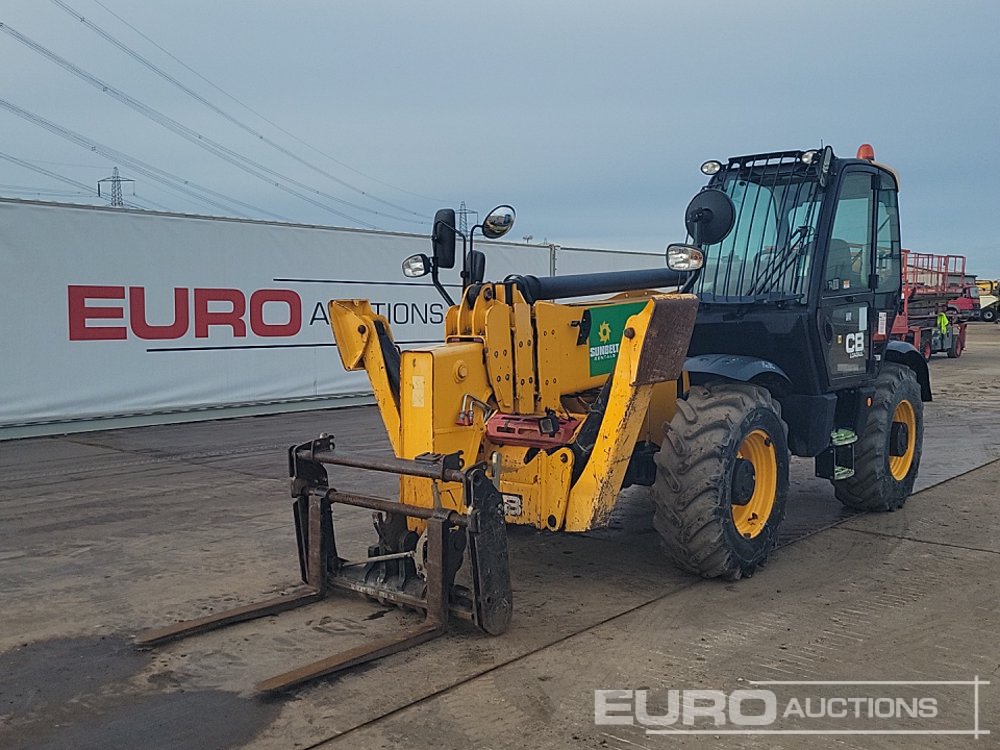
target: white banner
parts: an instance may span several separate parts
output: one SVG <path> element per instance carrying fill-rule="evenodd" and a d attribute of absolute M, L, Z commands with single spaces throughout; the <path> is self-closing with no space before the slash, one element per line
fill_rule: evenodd
<path fill-rule="evenodd" d="M 235 405 L 281 402 L 368 392 L 365 373 L 345 373 L 336 354 L 325 305 L 332 298 L 364 298 L 389 319 L 396 340 L 402 347 L 440 341 L 446 304 L 426 279 L 404 280 L 399 265 L 408 254 L 431 251 L 428 238 L 420 236 L 0 200 L 0 276 L 4 281 L 0 336 L 0 427 Z M 511 273 L 548 275 L 550 248 L 502 243 L 488 243 L 487 277 L 497 279 Z M 562 251 L 559 273 L 662 265 L 662 260 L 618 254 Z M 447 272 L 446 284 L 457 282 L 457 272 Z"/>
<path fill-rule="evenodd" d="M 613 251 L 594 249 L 558 247 L 556 254 L 556 275 L 563 275 L 581 273 L 595 273 L 605 271 L 634 270 L 648 268 L 664 269 L 665 265 L 665 252 L 656 253 L 639 251 Z"/>

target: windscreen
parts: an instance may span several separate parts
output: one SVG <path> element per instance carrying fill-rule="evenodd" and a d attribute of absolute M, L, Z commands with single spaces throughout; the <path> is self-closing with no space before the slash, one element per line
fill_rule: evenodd
<path fill-rule="evenodd" d="M 724 190 L 734 202 L 736 213 L 735 224 L 730 234 L 719 243 L 703 246 L 706 257 L 705 266 L 693 289 L 706 302 L 739 303 L 762 302 L 805 302 L 808 292 L 808 279 L 815 248 L 816 227 L 820 211 L 819 186 L 813 171 L 787 163 L 729 167 L 713 181 L 712 186 Z"/>

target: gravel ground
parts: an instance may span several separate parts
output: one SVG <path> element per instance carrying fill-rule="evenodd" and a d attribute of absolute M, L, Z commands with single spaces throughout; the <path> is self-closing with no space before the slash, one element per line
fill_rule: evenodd
<path fill-rule="evenodd" d="M 516 618 L 508 634 L 490 639 L 458 624 L 444 638 L 277 699 L 261 700 L 247 691 L 254 681 L 411 624 L 415 616 L 340 595 L 298 611 L 138 653 L 129 640 L 139 629 L 272 595 L 298 583 L 283 449 L 322 431 L 332 431 L 359 450 L 386 450 L 376 411 L 368 407 L 0 442 L 0 748 L 444 747 L 644 747 L 714 745 L 738 747 L 841 747 L 957 747 L 971 736 L 730 735 L 709 724 L 709 735 L 650 735 L 641 724 L 594 725 L 594 690 L 649 690 L 650 714 L 665 712 L 670 689 L 733 691 L 756 681 L 992 681 L 992 685 L 892 686 L 893 694 L 843 686 L 773 686 L 780 702 L 798 696 L 933 698 L 938 715 L 904 725 L 921 730 L 974 730 L 973 692 L 979 691 L 978 723 L 984 748 L 995 738 L 1000 674 L 1000 541 L 996 511 L 1000 448 L 995 427 L 1000 411 L 1000 326 L 971 325 L 968 350 L 958 361 L 936 356 L 930 365 L 936 400 L 927 406 L 927 435 L 917 494 L 897 513 L 876 516 L 845 513 L 807 461 L 794 461 L 789 513 L 779 550 L 765 570 L 738 585 L 693 579 L 664 563 L 649 523 L 650 501 L 641 489 L 623 493 L 609 530 L 577 536 L 510 530 Z M 784 731 L 872 729 L 872 722 L 789 718 L 770 726 Z M 371 535 L 367 513 L 338 516 L 338 538 L 363 550 Z M 338 486 L 391 496 L 393 481 L 350 472 L 338 478 Z"/>

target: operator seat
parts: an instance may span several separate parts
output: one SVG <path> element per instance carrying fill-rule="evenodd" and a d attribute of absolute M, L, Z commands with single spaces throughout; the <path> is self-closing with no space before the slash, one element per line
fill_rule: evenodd
<path fill-rule="evenodd" d="M 839 280 L 838 289 L 844 289 L 843 281 L 849 281 L 848 289 L 857 289 L 865 286 L 861 272 L 855 269 L 855 256 L 852 252 L 849 244 L 842 239 L 832 238 L 829 244 L 826 268 L 826 274 L 827 288 L 830 288 L 829 283 L 835 280 Z"/>

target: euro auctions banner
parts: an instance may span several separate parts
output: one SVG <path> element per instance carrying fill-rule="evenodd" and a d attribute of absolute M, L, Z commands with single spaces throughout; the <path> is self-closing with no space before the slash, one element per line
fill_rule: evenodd
<path fill-rule="evenodd" d="M 429 251 L 429 239 L 419 236 L 0 200 L 0 276 L 3 280 L 0 333 L 0 427 L 235 405 L 290 401 L 368 392 L 365 374 L 343 372 L 327 317 L 326 302 L 334 298 L 364 298 L 390 320 L 394 336 L 403 347 L 440 341 L 446 305 L 428 281 L 403 279 L 399 263 L 410 254 Z M 494 277 L 514 272 L 548 274 L 549 249 L 490 242 L 487 271 Z"/>

